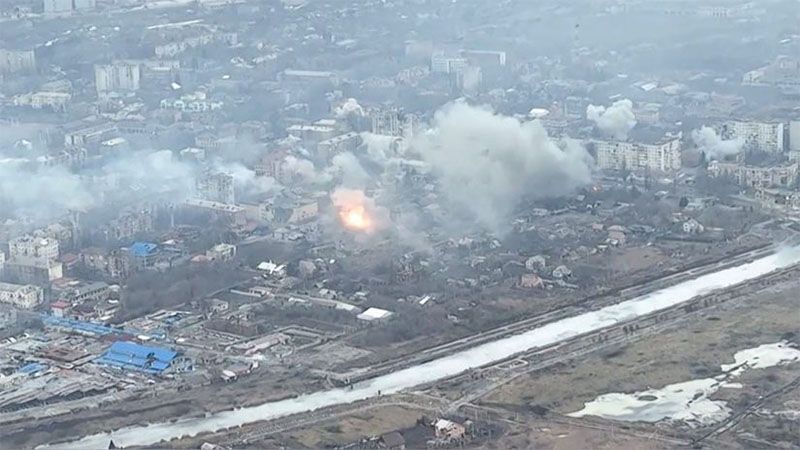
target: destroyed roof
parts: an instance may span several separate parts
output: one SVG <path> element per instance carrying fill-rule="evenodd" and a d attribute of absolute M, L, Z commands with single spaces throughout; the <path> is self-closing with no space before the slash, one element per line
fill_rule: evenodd
<path fill-rule="evenodd" d="M 382 436 L 381 439 L 386 447 L 391 448 L 396 448 L 404 446 L 406 442 L 403 436 L 397 431 L 393 431 Z"/>

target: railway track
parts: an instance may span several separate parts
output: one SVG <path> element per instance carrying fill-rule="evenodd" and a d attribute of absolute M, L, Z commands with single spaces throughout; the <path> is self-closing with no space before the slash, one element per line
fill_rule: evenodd
<path fill-rule="evenodd" d="M 762 407 L 763 404 L 770 400 L 800 387 L 800 377 L 797 377 L 791 382 L 761 397 L 747 408 L 740 412 L 733 415 L 703 435 L 697 438 L 692 440 L 693 446 L 697 447 L 701 446 L 703 442 L 721 434 L 733 428 L 748 416 L 752 414 Z"/>
<path fill-rule="evenodd" d="M 366 411 L 381 407 L 394 406 L 411 408 L 433 413 L 441 410 L 443 406 L 442 400 L 427 396 L 411 394 L 398 394 L 393 396 L 376 397 L 350 404 L 327 408 L 310 412 L 299 417 L 295 416 L 289 416 L 252 427 L 232 435 L 228 434 L 225 440 L 220 443 L 237 448 L 258 442 L 265 438 L 275 434 L 333 419 L 340 416 Z"/>
<path fill-rule="evenodd" d="M 557 414 L 550 413 L 544 418 L 549 422 L 580 428 L 603 431 L 613 430 L 614 433 L 650 440 L 658 441 L 673 446 L 687 447 L 691 444 L 691 440 L 667 434 L 638 429 L 634 426 L 618 426 L 601 419 L 573 418 Z M 526 425 L 525 417 L 520 418 L 518 414 L 511 418 L 508 411 L 483 405 L 468 405 L 459 412 L 465 417 L 489 421 L 504 422 L 516 425 Z"/>
<path fill-rule="evenodd" d="M 686 279 L 693 278 L 740 264 L 745 261 L 768 255 L 775 250 L 772 246 L 764 245 L 741 252 L 730 258 L 695 267 L 657 279 L 649 280 L 641 284 L 614 289 L 589 296 L 576 304 L 568 306 L 533 317 L 528 318 L 452 341 L 424 350 L 418 354 L 394 359 L 371 366 L 342 373 L 318 371 L 316 373 L 342 385 L 346 385 L 372 378 L 413 365 L 418 365 L 461 350 L 523 332 L 552 322 L 643 295 L 678 283 Z"/>
<path fill-rule="evenodd" d="M 727 303 L 750 296 L 767 286 L 796 279 L 800 272 L 800 264 L 775 271 L 762 277 L 732 286 L 726 289 L 697 297 L 681 304 L 583 335 L 546 347 L 538 348 L 460 375 L 450 380 L 474 378 L 476 373 L 480 374 L 470 393 L 455 401 L 449 408 L 450 413 L 478 399 L 521 376 L 563 362 L 578 358 L 600 350 L 624 344 L 670 330 L 695 317 L 698 312 L 707 311 Z M 511 365 L 514 361 L 519 361 L 519 364 Z"/>
<path fill-rule="evenodd" d="M 244 431 L 228 442 L 241 445 L 255 442 L 270 435 L 313 424 L 359 411 L 385 405 L 396 405 L 430 410 L 439 414 L 451 413 L 463 408 L 477 407 L 472 402 L 518 377 L 565 361 L 572 360 L 603 349 L 623 344 L 675 328 L 691 318 L 696 317 L 698 312 L 707 311 L 739 299 L 743 299 L 770 285 L 796 279 L 800 272 L 800 264 L 773 271 L 761 277 L 738 284 L 725 289 L 696 297 L 684 303 L 621 323 L 547 347 L 532 350 L 453 377 L 449 381 L 474 379 L 477 372 L 481 374 L 470 388 L 470 393 L 452 402 L 437 401 L 434 397 L 411 394 L 401 394 L 383 397 L 377 397 L 346 405 L 340 405 L 277 419 L 259 426 L 253 431 Z M 783 387 L 787 390 L 800 385 L 800 377 L 791 384 Z M 421 386 L 416 390 L 424 390 L 443 381 Z M 745 414 L 740 413 L 741 418 L 758 408 L 756 404 Z M 719 433 L 710 433 L 705 439 Z M 397 399 L 404 395 L 404 400 Z"/>

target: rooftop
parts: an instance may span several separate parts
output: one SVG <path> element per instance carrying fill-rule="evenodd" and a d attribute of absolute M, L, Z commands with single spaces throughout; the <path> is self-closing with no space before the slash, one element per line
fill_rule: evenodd
<path fill-rule="evenodd" d="M 103 282 L 95 282 L 79 287 L 75 289 L 75 294 L 79 296 L 90 293 L 95 291 L 99 291 L 107 289 L 109 287 L 107 283 Z"/>
<path fill-rule="evenodd" d="M 177 355 L 175 351 L 167 348 L 146 346 L 127 341 L 116 341 L 109 348 L 96 362 L 100 364 L 115 366 L 128 370 L 135 370 L 150 373 L 160 373 L 167 369 Z"/>
<path fill-rule="evenodd" d="M 158 246 L 154 243 L 144 242 L 135 242 L 130 248 L 130 253 L 137 257 L 143 257 L 151 255 L 155 252 Z"/>
<path fill-rule="evenodd" d="M 24 285 L 0 282 L 0 291 L 13 292 L 23 292 L 32 290 L 37 288 L 36 286 L 30 285 Z"/>
<path fill-rule="evenodd" d="M 357 316 L 358 319 L 369 321 L 376 320 L 384 319 L 390 317 L 393 313 L 393 312 L 378 308 L 371 307 L 366 310 Z"/>
<path fill-rule="evenodd" d="M 308 77 L 328 78 L 334 76 L 333 72 L 327 71 L 301 70 L 290 69 L 286 69 L 283 73 L 287 76 Z"/>

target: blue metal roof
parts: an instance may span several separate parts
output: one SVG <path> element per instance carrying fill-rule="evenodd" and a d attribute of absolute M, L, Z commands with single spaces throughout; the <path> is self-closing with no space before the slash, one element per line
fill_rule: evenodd
<path fill-rule="evenodd" d="M 100 336 L 115 333 L 124 333 L 124 331 L 112 328 L 103 324 L 96 323 L 67 318 L 57 317 L 50 315 L 42 314 L 41 316 L 45 325 L 68 328 L 79 332 L 88 333 Z"/>
<path fill-rule="evenodd" d="M 144 242 L 135 242 L 130 248 L 130 252 L 136 257 L 145 257 L 154 254 L 158 246 L 154 243 Z"/>
<path fill-rule="evenodd" d="M 27 364 L 19 369 L 19 372 L 30 375 L 47 369 L 47 366 L 35 362 Z"/>
<path fill-rule="evenodd" d="M 78 332 L 91 334 L 101 336 L 112 334 L 122 334 L 145 335 L 155 339 L 164 339 L 166 335 L 163 330 L 158 330 L 151 332 L 145 332 L 133 329 L 124 329 L 111 327 L 103 324 L 67 318 L 59 317 L 47 314 L 40 315 L 45 325 L 66 328 Z"/>
<path fill-rule="evenodd" d="M 141 345 L 133 342 L 123 341 L 117 341 L 111 345 L 103 355 L 96 360 L 97 363 L 119 367 L 128 370 L 133 370 L 151 373 L 160 373 L 167 369 L 173 360 L 177 356 L 177 352 L 167 348 L 147 346 Z"/>

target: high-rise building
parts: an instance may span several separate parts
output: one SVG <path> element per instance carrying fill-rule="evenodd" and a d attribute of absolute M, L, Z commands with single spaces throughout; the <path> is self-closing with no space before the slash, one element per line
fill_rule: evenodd
<path fill-rule="evenodd" d="M 789 129 L 789 149 L 791 152 L 800 153 L 800 120 L 794 120 L 790 122 Z"/>
<path fill-rule="evenodd" d="M 770 153 L 782 153 L 784 150 L 784 123 L 780 122 L 733 121 L 730 121 L 723 125 L 721 134 L 724 139 L 742 139 L 745 143 L 744 147 L 746 151 L 754 151 Z"/>
<path fill-rule="evenodd" d="M 40 304 L 43 300 L 43 291 L 41 287 L 30 285 L 20 285 L 0 282 L 0 302 L 13 305 L 20 308 L 31 309 Z"/>
<path fill-rule="evenodd" d="M 63 264 L 57 261 L 26 257 L 20 257 L 6 261 L 4 267 L 3 280 L 13 283 L 22 284 L 30 284 L 47 287 L 53 281 L 63 277 Z"/>
<path fill-rule="evenodd" d="M 8 74 L 20 72 L 30 72 L 35 71 L 36 67 L 35 54 L 33 50 L 10 50 L 0 49 L 0 74 Z"/>
<path fill-rule="evenodd" d="M 200 199 L 215 202 L 231 205 L 235 203 L 234 179 L 232 175 L 222 172 L 209 172 L 199 177 L 196 183 L 196 188 Z"/>
<path fill-rule="evenodd" d="M 137 91 L 140 87 L 140 79 L 141 73 L 139 64 L 135 62 L 121 61 L 116 61 L 110 64 L 98 65 L 95 66 L 95 76 L 96 88 L 98 95 L 110 92 L 119 91 Z"/>
<path fill-rule="evenodd" d="M 341 153 L 355 151 L 362 142 L 361 134 L 354 132 L 348 132 L 320 142 L 317 146 L 316 159 L 320 161 L 329 161 L 335 156 Z"/>
<path fill-rule="evenodd" d="M 375 110 L 370 112 L 370 116 L 372 124 L 372 133 L 376 134 L 394 136 L 399 136 L 401 133 L 401 118 L 399 112 L 395 110 Z"/>
<path fill-rule="evenodd" d="M 431 72 L 434 73 L 455 74 L 460 73 L 467 67 L 468 61 L 466 58 L 458 56 L 449 56 L 442 52 L 436 52 L 431 57 Z"/>
<path fill-rule="evenodd" d="M 87 10 L 93 10 L 96 6 L 96 0 L 73 0 L 73 6 L 74 10 L 78 11 Z"/>
<path fill-rule="evenodd" d="M 56 260 L 59 256 L 59 242 L 55 239 L 43 237 L 36 237 L 28 235 L 9 240 L 9 255 L 10 259 L 14 259 L 22 257 L 26 257 L 47 260 Z"/>
<path fill-rule="evenodd" d="M 419 126 L 419 120 L 417 116 L 411 113 L 406 113 L 403 122 L 401 129 L 401 134 L 403 138 L 407 140 L 411 140 L 415 135 L 418 130 Z"/>
<path fill-rule="evenodd" d="M 93 10 L 96 6 L 96 0 L 43 0 L 43 10 L 46 15 L 58 15 L 69 14 L 75 11 Z"/>
<path fill-rule="evenodd" d="M 630 142 L 594 141 L 598 167 L 607 170 L 629 170 L 634 172 L 649 171 L 668 173 L 678 171 L 681 167 L 681 150 L 680 139 L 676 137 L 668 137 L 660 141 L 652 144 Z"/>
<path fill-rule="evenodd" d="M 465 58 L 466 58 L 474 64 L 484 69 L 492 66 L 501 67 L 506 65 L 506 51 L 478 50 L 461 50 L 460 55 Z"/>
<path fill-rule="evenodd" d="M 739 185 L 752 188 L 791 188 L 797 184 L 799 167 L 796 161 L 773 166 L 752 166 L 743 164 L 740 162 L 726 162 L 712 161 L 709 165 L 708 170 L 709 174 L 713 177 L 727 176 L 733 178 Z"/>
<path fill-rule="evenodd" d="M 73 8 L 73 0 L 43 0 L 43 12 L 46 14 L 67 14 L 72 12 Z"/>

